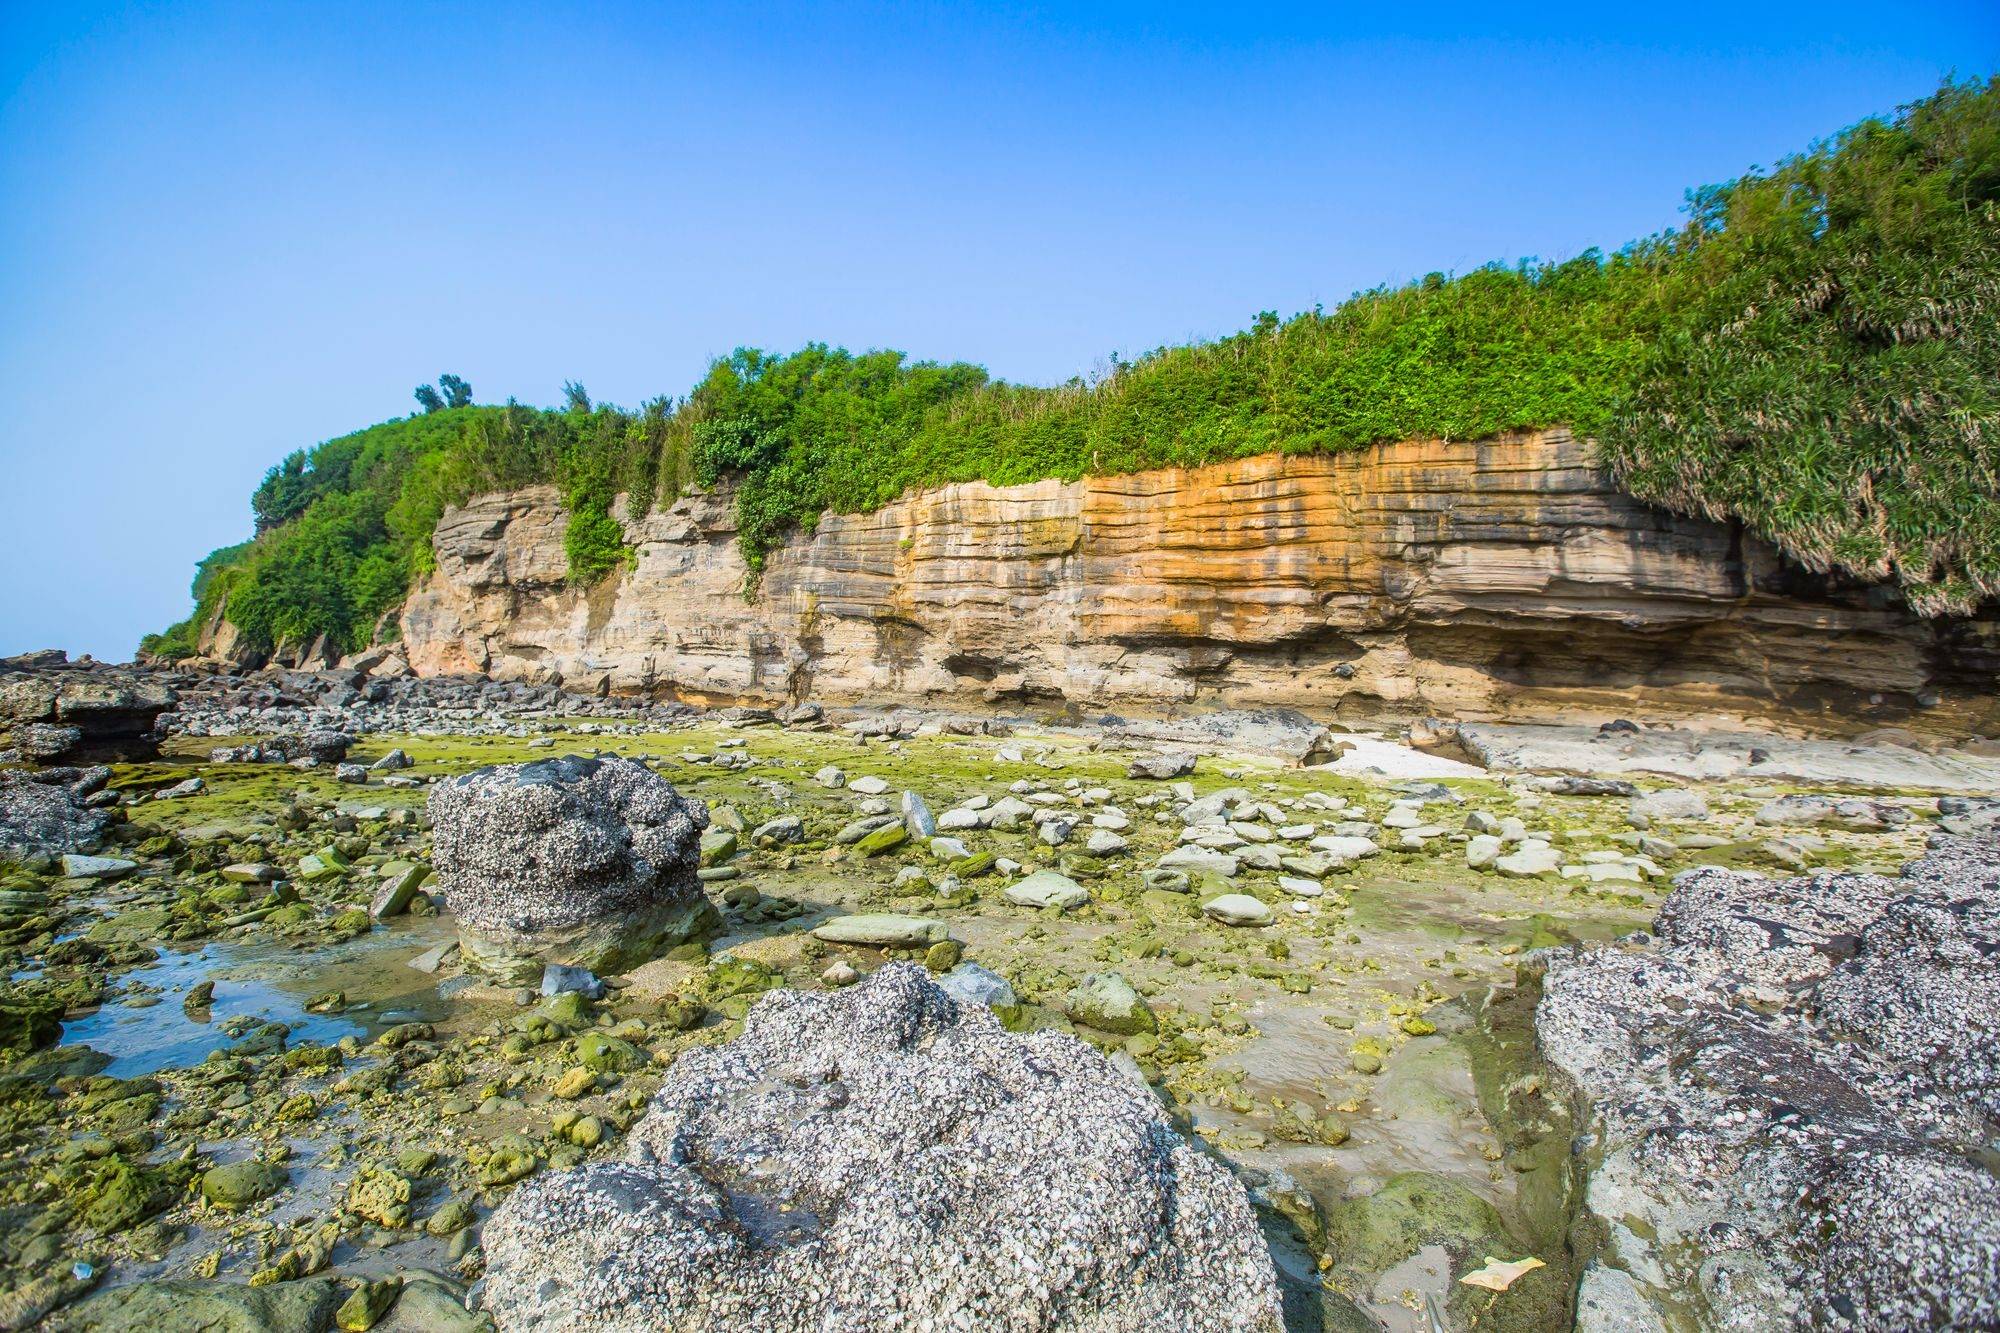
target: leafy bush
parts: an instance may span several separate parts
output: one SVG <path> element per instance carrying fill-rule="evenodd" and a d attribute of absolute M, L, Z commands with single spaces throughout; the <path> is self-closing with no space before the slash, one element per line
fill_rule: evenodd
<path fill-rule="evenodd" d="M 1680 511 L 1740 519 L 1808 567 L 1897 580 L 1912 605 L 1925 613 L 1964 612 L 2000 592 L 2000 81 L 1950 86 L 1891 122 L 1869 121 L 1760 175 L 1696 192 L 1674 258 L 1691 280 L 1685 312 L 1648 350 L 1633 386 L 1602 436 L 1604 457 L 1631 492 Z"/>

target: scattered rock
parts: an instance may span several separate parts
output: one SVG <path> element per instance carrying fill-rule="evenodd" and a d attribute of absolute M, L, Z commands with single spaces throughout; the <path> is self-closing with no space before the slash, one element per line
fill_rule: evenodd
<path fill-rule="evenodd" d="M 1018 996 L 1007 979 L 975 963 L 966 962 L 959 965 L 937 979 L 937 983 L 946 993 L 962 1003 L 985 1005 L 1006 1017 L 1019 1008 Z"/>
<path fill-rule="evenodd" d="M 1667 788 L 1632 797 L 1628 806 L 1628 813 L 1636 820 L 1644 820 L 1650 823 L 1679 820 L 1706 820 L 1710 813 L 1705 799 L 1699 791 L 1683 788 Z"/>
<path fill-rule="evenodd" d="M 1555 872 L 1562 866 L 1562 856 L 1543 840 L 1529 839 L 1521 844 L 1516 851 L 1495 858 L 1492 865 L 1500 874 L 1510 877 L 1530 878 Z"/>
<path fill-rule="evenodd" d="M 566 994 L 575 994 L 591 1000 L 601 998 L 606 989 L 602 980 L 587 968 L 552 963 L 544 966 L 538 989 L 540 996 L 551 997 Z"/>
<path fill-rule="evenodd" d="M 1125 1035 L 1156 1031 L 1157 1021 L 1150 1007 L 1122 975 L 1111 972 L 1091 974 L 1068 993 L 1065 1007 L 1070 1017 L 1075 1021 L 1108 1033 Z"/>
<path fill-rule="evenodd" d="M 410 864 L 391 868 L 391 872 L 383 877 L 381 886 L 371 901 L 370 914 L 377 921 L 401 915 L 407 912 L 419 889 L 430 872 L 428 867 L 420 864 Z"/>
<path fill-rule="evenodd" d="M 906 948 L 926 946 L 946 932 L 943 923 L 927 918 L 889 914 L 868 913 L 837 917 L 814 928 L 812 932 L 814 937 L 827 942 L 885 948 Z"/>
<path fill-rule="evenodd" d="M 1028 907 L 1054 907 L 1065 910 L 1081 906 L 1091 900 L 1088 891 L 1068 877 L 1054 871 L 1042 869 L 1005 888 L 1004 895 L 1009 902 Z"/>
<path fill-rule="evenodd" d="M 1262 926 L 1270 924 L 1274 917 L 1269 907 L 1258 899 L 1245 894 L 1224 894 L 1202 904 L 1203 913 L 1216 920 L 1231 926 Z"/>
<path fill-rule="evenodd" d="M 902 823 L 912 838 L 927 839 L 935 835 L 938 830 L 937 822 L 923 797 L 913 790 L 905 790 L 901 796 Z"/>
<path fill-rule="evenodd" d="M 246 1208 L 275 1194 L 288 1183 L 289 1174 L 283 1167 L 264 1162 L 251 1160 L 213 1167 L 202 1176 L 201 1190 L 204 1200 L 212 1206 L 231 1211 Z"/>
<path fill-rule="evenodd" d="M 68 878 L 85 879 L 115 880 L 130 875 L 139 868 L 136 862 L 118 858 L 72 854 L 66 854 L 59 859 L 63 875 Z"/>
<path fill-rule="evenodd" d="M 1184 777 L 1193 773 L 1197 762 L 1194 754 L 1183 752 L 1173 752 L 1137 758 L 1131 762 L 1127 775 L 1133 779 L 1168 780 Z"/>

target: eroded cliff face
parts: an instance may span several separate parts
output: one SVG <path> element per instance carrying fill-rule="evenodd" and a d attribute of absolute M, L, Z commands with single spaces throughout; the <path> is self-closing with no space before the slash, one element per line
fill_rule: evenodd
<path fill-rule="evenodd" d="M 1268 456 L 1205 467 L 1007 487 L 970 482 L 912 495 L 872 514 L 832 516 L 773 555 L 750 598 L 727 493 L 691 495 L 637 520 L 620 511 L 636 558 L 630 571 L 588 591 L 565 584 L 564 515 L 553 487 L 482 496 L 447 512 L 436 533 L 437 572 L 410 599 L 401 618 L 411 664 L 421 673 L 476 671 L 702 700 L 896 700 L 1148 710 L 1280 703 L 1331 717 L 1425 712 L 1486 718 L 1641 711 L 1649 715 L 1802 713 L 1844 726 L 1920 717 L 1952 729 L 1992 726 L 2000 628 L 1994 621 L 1923 622 L 1885 588 L 1833 587 L 1730 526 L 1673 516 L 1625 497 L 1594 467 L 1587 444 L 1553 431 L 1477 443 L 1409 442 L 1341 456 Z"/>

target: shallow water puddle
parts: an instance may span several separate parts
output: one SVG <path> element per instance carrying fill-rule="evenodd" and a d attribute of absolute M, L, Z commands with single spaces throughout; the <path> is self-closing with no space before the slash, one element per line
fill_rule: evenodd
<path fill-rule="evenodd" d="M 399 1022 L 442 1020 L 453 1010 L 431 978 L 402 966 L 406 959 L 452 936 L 451 925 L 432 919 L 412 919 L 381 927 L 369 935 L 327 948 L 303 951 L 269 941 L 212 941 L 190 952 L 163 951 L 159 959 L 124 974 L 122 990 L 93 1013 L 64 1023 L 62 1041 L 70 1045 L 87 1045 L 112 1059 L 104 1073 L 127 1078 L 199 1063 L 235 1042 L 226 1028 L 232 1018 L 287 1024 L 291 1040 L 329 1044 L 349 1035 L 366 1039 Z M 348 1004 L 338 1013 L 307 1013 L 305 1002 L 332 989 L 345 992 Z M 187 992 L 208 979 L 215 983 L 212 1004 L 191 1015 L 180 1002 Z"/>

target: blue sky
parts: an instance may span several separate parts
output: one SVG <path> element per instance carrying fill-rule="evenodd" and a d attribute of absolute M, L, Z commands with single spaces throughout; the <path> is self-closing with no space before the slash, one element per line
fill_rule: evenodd
<path fill-rule="evenodd" d="M 411 387 L 446 370 L 466 376 L 480 401 L 556 402 L 565 378 L 623 404 L 691 387 L 708 359 L 742 343 L 788 349 L 810 339 L 977 361 L 1015 381 L 1059 381 L 1121 353 L 1239 328 L 1265 307 L 1288 313 L 1374 285 L 1526 255 L 1561 258 L 1674 225 L 1685 187 L 1726 178 L 1933 89 L 1942 75 L 2000 68 L 2000 5 L 1681 5 L 1672 10 L 1432 5 L 1419 17 L 1386 17 L 1392 6 L 1035 6 L 1 5 L 0 17 L 0 654 L 55 644 L 114 658 L 184 612 L 194 561 L 249 532 L 248 492 L 284 452 L 412 409 Z"/>

